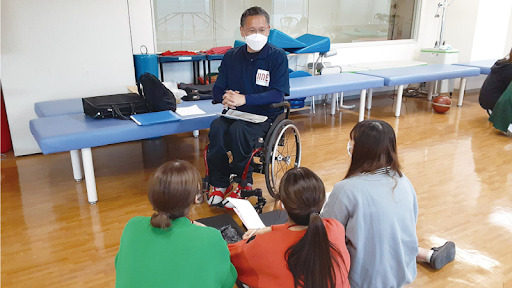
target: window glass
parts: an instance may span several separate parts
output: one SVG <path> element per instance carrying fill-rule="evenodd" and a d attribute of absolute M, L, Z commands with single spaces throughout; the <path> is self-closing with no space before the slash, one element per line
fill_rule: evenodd
<path fill-rule="evenodd" d="M 240 16 L 247 7 L 259 6 L 265 9 L 271 16 L 271 28 L 276 28 L 293 37 L 297 37 L 306 33 L 330 37 L 332 43 L 346 43 L 366 41 L 377 41 L 403 39 L 413 39 L 413 33 L 415 9 L 417 0 L 292 0 L 154 0 L 156 36 L 157 42 L 157 50 L 161 52 L 168 50 L 205 50 L 218 46 L 232 46 L 235 40 L 243 40 L 240 34 Z"/>

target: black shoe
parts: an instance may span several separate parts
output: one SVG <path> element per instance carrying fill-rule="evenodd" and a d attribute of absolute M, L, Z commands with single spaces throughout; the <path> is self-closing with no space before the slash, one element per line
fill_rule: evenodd
<path fill-rule="evenodd" d="M 439 247 L 434 247 L 430 249 L 434 251 L 430 259 L 430 265 L 433 269 L 438 270 L 442 268 L 447 264 L 453 261 L 455 257 L 456 252 L 456 248 L 454 242 L 450 241 L 448 241 L 443 245 Z"/>

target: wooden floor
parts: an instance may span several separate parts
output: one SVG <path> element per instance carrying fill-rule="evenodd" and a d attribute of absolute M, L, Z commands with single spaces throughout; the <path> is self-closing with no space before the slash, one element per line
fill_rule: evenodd
<path fill-rule="evenodd" d="M 133 142 L 92 149 L 94 160 L 99 201 L 95 206 L 87 202 L 85 183 L 74 183 L 68 153 L 14 157 L 12 152 L 1 158 L 1 223 L 2 287 L 114 287 L 115 279 L 114 261 L 123 227 L 131 217 L 139 215 L 150 216 L 152 211 L 146 197 L 147 181 L 156 167 L 164 161 L 178 158 L 190 161 L 204 174 L 201 152 L 207 141 L 206 130 L 196 139 L 188 133 L 151 140 Z M 404 170 L 416 189 L 419 205 L 418 236 L 421 247 L 443 244 L 448 238 L 457 244 L 457 260 L 439 271 L 433 271 L 423 265 L 418 265 L 418 275 L 411 287 L 512 287 L 512 139 L 502 135 L 488 123 L 486 113 L 478 106 L 477 93 L 467 93 L 463 108 L 454 107 L 445 115 L 434 114 L 425 98 L 405 98 L 400 119 L 394 117 L 393 99 L 387 95 L 375 97 L 370 117 L 388 121 L 397 132 L 399 158 Z M 329 115 L 329 106 L 318 105 L 314 116 L 305 111 L 290 116 L 301 131 L 303 150 L 302 165 L 312 169 L 323 179 L 328 191 L 344 176 L 349 164 L 346 146 L 350 131 L 358 119 L 357 111 L 344 111 L 334 116 Z M 199 218 L 227 212 L 202 205 L 194 207 L 192 218 Z M 264 180 L 262 175 L 256 175 L 254 185 L 264 188 Z M 265 210 L 273 208 L 270 200 Z M 347 101 L 356 104 L 358 100 Z"/>

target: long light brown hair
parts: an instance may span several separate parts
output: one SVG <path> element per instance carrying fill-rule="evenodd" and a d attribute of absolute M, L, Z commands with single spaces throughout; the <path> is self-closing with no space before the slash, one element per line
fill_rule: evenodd
<path fill-rule="evenodd" d="M 149 187 L 148 196 L 149 200 L 152 205 L 155 212 L 151 218 L 151 225 L 158 228 L 166 228 L 171 226 L 171 220 L 181 217 L 186 216 L 190 207 L 194 202 L 195 196 L 200 193 L 201 181 L 201 176 L 195 167 L 186 161 L 178 160 L 174 160 L 162 164 L 155 172 L 149 180 Z"/>
<path fill-rule="evenodd" d="M 386 121 L 368 119 L 356 124 L 349 134 L 354 143 L 353 147 L 351 164 L 347 173 L 345 179 L 363 172 L 371 172 L 381 168 L 387 167 L 396 172 L 401 178 L 402 174 L 400 170 L 400 166 L 397 154 L 395 131 Z"/>
<path fill-rule="evenodd" d="M 299 225 L 308 225 L 307 229 L 303 237 L 294 245 L 288 248 L 285 254 L 288 267 L 294 278 L 294 287 L 314 288 L 319 287 L 336 287 L 336 271 L 340 271 L 341 267 L 334 255 L 342 256 L 340 252 L 328 238 L 324 224 L 319 214 L 325 200 L 325 188 L 321 179 L 313 172 L 310 169 L 303 167 L 294 168 L 286 172 L 281 180 L 277 197 L 283 204 L 291 220 Z"/>
<path fill-rule="evenodd" d="M 498 60 L 498 62 L 507 63 L 512 63 L 512 49 L 511 49 L 509 54 L 502 59 Z"/>

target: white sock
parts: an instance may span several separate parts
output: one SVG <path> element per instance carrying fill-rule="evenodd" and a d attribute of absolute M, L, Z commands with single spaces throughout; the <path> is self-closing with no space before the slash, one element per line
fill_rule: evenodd
<path fill-rule="evenodd" d="M 429 263 L 430 263 L 431 258 L 434 252 L 434 250 L 430 249 L 429 252 L 426 257 L 426 262 Z"/>

